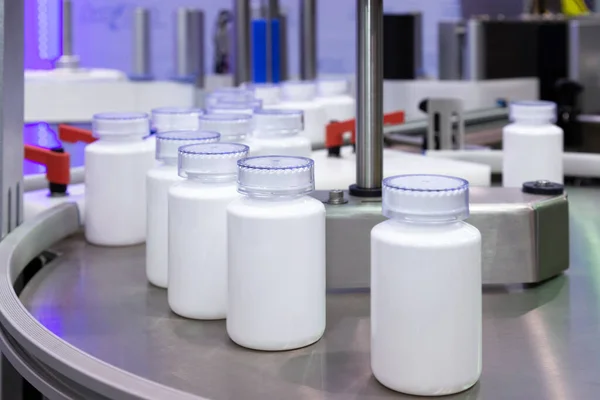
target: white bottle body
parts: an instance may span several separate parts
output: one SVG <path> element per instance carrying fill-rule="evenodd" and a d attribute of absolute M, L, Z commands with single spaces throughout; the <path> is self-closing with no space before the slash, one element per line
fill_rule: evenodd
<path fill-rule="evenodd" d="M 86 146 L 85 151 L 85 237 L 92 244 L 108 246 L 123 246 L 144 243 L 146 236 L 146 174 L 155 164 L 155 148 L 152 142 L 140 139 L 125 140 L 105 140 L 101 139 Z"/>
<path fill-rule="evenodd" d="M 540 180 L 548 180 L 553 182 L 562 183 L 564 178 L 563 169 L 563 132 L 561 128 L 550 123 L 536 124 L 513 123 L 504 127 L 503 132 L 503 187 L 521 187 L 524 182 Z"/>
<path fill-rule="evenodd" d="M 257 137 L 253 138 L 252 142 L 258 150 L 258 152 L 253 152 L 253 155 L 259 155 L 263 156 L 270 155 L 296 156 L 305 157 L 311 157 L 312 148 L 310 140 L 305 137 L 297 135 L 282 137 Z"/>
<path fill-rule="evenodd" d="M 161 163 L 147 173 L 147 223 L 146 246 L 146 273 L 148 281 L 154 285 L 159 287 L 166 288 L 168 284 L 168 192 L 170 187 L 174 184 L 183 180 L 178 174 L 177 165 L 173 165 Z"/>
<path fill-rule="evenodd" d="M 317 100 L 325 109 L 328 123 L 332 121 L 346 121 L 355 118 L 356 112 L 356 103 L 354 98 L 349 95 L 337 95 L 335 96 L 328 96 L 318 97 Z"/>
<path fill-rule="evenodd" d="M 371 365 L 374 376 L 384 385 L 394 390 L 412 395 L 429 396 L 446 395 L 466 390 L 477 382 L 481 373 L 482 323 L 481 234 L 476 228 L 463 222 L 444 224 L 419 225 L 389 220 L 374 226 L 371 235 Z"/>
<path fill-rule="evenodd" d="M 314 100 L 312 101 L 285 101 L 272 108 L 280 109 L 301 110 L 304 112 L 304 129 L 300 134 L 300 135 L 308 138 L 313 146 L 325 143 L 325 138 L 326 126 L 328 123 L 326 109 L 318 101 Z"/>
<path fill-rule="evenodd" d="M 227 316 L 227 257 L 226 210 L 229 203 L 240 196 L 237 192 L 236 181 L 225 183 L 203 183 L 196 181 L 186 180 L 169 188 L 169 229 L 168 300 L 170 308 L 176 313 L 187 318 L 200 319 L 222 319 Z"/>
<path fill-rule="evenodd" d="M 294 349 L 309 345 L 321 339 L 325 329 L 325 299 L 326 295 L 325 268 L 325 209 L 322 203 L 310 197 L 278 201 L 259 200 L 245 197 L 231 203 L 228 208 L 228 243 L 229 271 L 227 332 L 231 339 L 238 344 L 251 349 L 273 351 Z"/>

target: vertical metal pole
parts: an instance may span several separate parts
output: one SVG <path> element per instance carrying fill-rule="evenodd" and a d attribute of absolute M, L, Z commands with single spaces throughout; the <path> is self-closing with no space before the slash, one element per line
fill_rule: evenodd
<path fill-rule="evenodd" d="M 317 32 L 316 5 L 316 0 L 300 0 L 300 30 L 299 34 L 300 40 L 300 78 L 303 80 L 314 80 L 317 76 L 317 40 L 316 42 Z"/>
<path fill-rule="evenodd" d="M 250 25 L 251 13 L 249 0 L 234 0 L 233 11 L 234 9 L 234 22 L 233 26 L 234 38 L 233 42 L 234 70 L 234 85 L 237 86 L 242 83 L 251 81 L 251 36 Z"/>
<path fill-rule="evenodd" d="M 175 52 L 175 74 L 177 79 L 189 79 L 191 75 L 191 64 L 192 54 L 190 54 L 192 47 L 190 44 L 192 38 L 188 36 L 189 30 L 189 10 L 185 8 L 177 8 L 175 16 L 175 35 L 176 39 Z"/>
<path fill-rule="evenodd" d="M 466 25 L 466 60 L 463 65 L 466 69 L 463 75 L 468 80 L 480 80 L 485 79 L 484 63 L 485 57 L 484 37 L 482 21 L 475 19 L 469 19 Z"/>
<path fill-rule="evenodd" d="M 132 75 L 137 78 L 150 78 L 152 74 L 151 67 L 150 25 L 150 13 L 148 9 L 139 7 L 134 10 L 133 45 L 133 49 L 134 57 L 133 62 Z"/>
<path fill-rule="evenodd" d="M 357 136 L 356 143 L 357 165 L 357 183 L 349 188 L 352 195 L 366 197 L 375 197 L 380 196 L 383 176 L 383 133 L 382 129 L 383 121 L 383 51 L 382 46 L 383 0 L 357 0 L 357 113 L 356 126 Z"/>
<path fill-rule="evenodd" d="M 266 78 L 267 82 L 273 82 L 273 73 L 272 69 L 273 61 L 273 42 L 272 21 L 279 18 L 279 0 L 268 0 L 267 8 L 266 23 Z"/>
<path fill-rule="evenodd" d="M 79 65 L 79 58 L 73 53 L 73 19 L 72 0 L 62 0 L 62 40 L 61 44 L 62 50 L 62 54 L 56 63 L 56 67 L 61 68 L 77 68 Z"/>
<path fill-rule="evenodd" d="M 289 72 L 288 71 L 288 48 L 287 19 L 287 15 L 280 13 L 279 18 L 280 40 L 280 76 L 280 81 L 284 81 L 288 79 Z"/>
<path fill-rule="evenodd" d="M 24 14 L 24 0 L 0 0 L 0 207 L 0 237 L 2 238 L 22 222 L 23 136 L 24 102 L 24 30 L 23 26 Z"/>

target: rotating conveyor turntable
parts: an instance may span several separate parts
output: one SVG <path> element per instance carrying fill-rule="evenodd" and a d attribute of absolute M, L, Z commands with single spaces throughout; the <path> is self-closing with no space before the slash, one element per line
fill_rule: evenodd
<path fill-rule="evenodd" d="M 144 275 L 144 246 L 108 249 L 87 245 L 79 231 L 78 212 L 74 204 L 62 204 L 17 227 L 21 219 L 22 154 L 13 150 L 22 148 L 22 23 L 23 0 L 0 0 L 1 101 L 0 105 L 1 223 L 3 239 L 0 243 L 0 334 L 2 399 L 195 399 L 378 399 L 407 397 L 381 387 L 370 374 L 369 358 L 368 231 L 381 217 L 377 200 L 346 195 L 347 204 L 334 192 L 328 206 L 328 286 L 327 332 L 317 344 L 296 351 L 273 353 L 254 352 L 238 347 L 227 338 L 223 321 L 203 322 L 182 319 L 169 312 L 165 291 L 148 285 Z M 570 271 L 560 275 L 569 265 L 569 215 L 565 194 L 526 194 L 517 190 L 473 188 L 471 222 L 482 230 L 484 250 L 484 281 L 497 284 L 484 287 L 483 377 L 474 388 L 451 398 L 464 399 L 596 399 L 600 378 L 599 255 L 600 217 L 597 206 L 600 201 L 600 189 L 569 189 L 571 240 Z M 376 195 L 381 181 L 382 121 L 380 32 L 383 0 L 358 0 L 358 99 L 357 184 L 352 193 Z"/>

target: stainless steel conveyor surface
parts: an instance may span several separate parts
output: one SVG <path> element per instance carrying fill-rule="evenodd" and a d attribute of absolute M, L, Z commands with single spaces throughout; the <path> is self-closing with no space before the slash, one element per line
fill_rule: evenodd
<path fill-rule="evenodd" d="M 251 351 L 238 347 L 227 338 L 224 321 L 202 322 L 183 319 L 170 312 L 165 291 L 146 284 L 144 268 L 144 247 L 102 248 L 86 244 L 82 236 L 76 234 L 51 247 L 61 255 L 34 276 L 19 296 L 23 305 L 41 325 L 73 347 L 117 368 L 109 370 L 113 377 L 121 373 L 126 376 L 127 387 L 135 387 L 137 380 L 149 390 L 138 393 L 164 393 L 148 384 L 154 380 L 162 391 L 165 386 L 205 398 L 218 400 L 239 399 L 325 399 L 332 400 L 413 398 L 395 393 L 379 385 L 371 375 L 369 364 L 369 296 L 367 292 L 331 293 L 328 297 L 327 331 L 323 339 L 313 346 L 289 352 L 272 353 Z M 511 286 L 485 287 L 484 292 L 484 340 L 483 375 L 481 381 L 470 390 L 449 399 L 595 399 L 600 385 L 600 230 L 600 189 L 570 188 L 571 267 L 566 274 L 534 287 Z M 101 374 L 95 377 L 69 376 L 78 366 L 76 362 L 60 372 L 85 386 L 104 378 Z M 61 367 L 61 360 L 44 359 L 55 368 Z M 111 398 L 117 398 L 120 388 L 114 388 Z M 27 339 L 36 343 L 39 335 Z M 82 366 L 82 376 L 88 370 Z M 3 319 L 3 325 L 12 323 Z"/>

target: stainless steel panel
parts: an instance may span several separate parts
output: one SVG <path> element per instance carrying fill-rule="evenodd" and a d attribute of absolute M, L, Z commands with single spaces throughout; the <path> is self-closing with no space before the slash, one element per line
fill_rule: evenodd
<path fill-rule="evenodd" d="M 365 292 L 333 292 L 328 295 L 327 328 L 324 338 L 313 346 L 288 352 L 254 352 L 237 346 L 227 338 L 223 321 L 196 321 L 179 318 L 168 310 L 166 291 L 146 284 L 144 268 L 144 247 L 102 248 L 86 244 L 81 237 L 75 236 L 54 247 L 63 256 L 33 279 L 20 297 L 27 310 L 51 332 L 95 359 L 116 366 L 115 371 L 132 378 L 155 382 L 185 391 L 190 394 L 216 400 L 251 399 L 309 399 L 340 400 L 413 399 L 383 388 L 372 376 L 369 364 L 369 295 Z M 568 191 L 573 205 L 571 216 L 572 244 L 571 269 L 564 275 L 537 286 L 507 285 L 485 287 L 483 302 L 483 376 L 473 389 L 447 398 L 452 399 L 514 399 L 518 400 L 577 399 L 595 399 L 600 381 L 600 344 L 597 333 L 600 329 L 600 286 L 597 279 L 598 245 L 600 238 L 600 217 L 597 212 L 600 190 L 574 189 Z M 500 200 L 511 201 L 511 196 L 488 200 L 489 205 Z"/>
<path fill-rule="evenodd" d="M 24 13 L 24 0 L 0 0 L 0 133 L 0 237 L 4 237 L 9 232 L 13 230 L 22 220 L 23 141 L 24 89 L 23 61 L 24 51 L 23 29 Z"/>
<path fill-rule="evenodd" d="M 470 195 L 471 216 L 467 221 L 478 228 L 482 235 L 483 258 L 482 273 L 483 283 L 488 284 L 537 283 L 568 269 L 569 245 L 568 204 L 566 196 L 549 197 L 524 194 L 518 189 L 472 187 Z M 370 287 L 370 233 L 372 228 L 385 219 L 381 214 L 381 203 L 373 199 L 362 199 L 349 196 L 348 203 L 341 205 L 327 205 L 327 287 L 338 289 Z M 317 192 L 315 196 L 324 202 L 327 198 L 327 192 Z"/>

